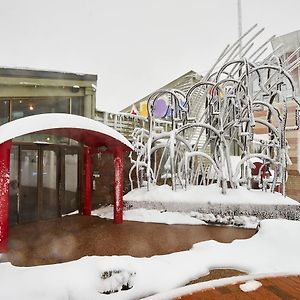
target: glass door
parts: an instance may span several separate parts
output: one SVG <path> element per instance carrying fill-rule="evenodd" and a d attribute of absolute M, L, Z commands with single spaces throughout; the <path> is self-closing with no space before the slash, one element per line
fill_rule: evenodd
<path fill-rule="evenodd" d="M 13 146 L 11 153 L 9 215 L 9 224 L 25 223 L 53 218 L 78 210 L 80 206 L 80 197 L 82 158 L 82 148 L 75 146 L 65 146 L 42 144 L 28 144 L 20 143 Z"/>
<path fill-rule="evenodd" d="M 40 180 L 39 189 L 39 219 L 47 219 L 54 218 L 59 216 L 59 179 L 58 169 L 59 164 L 58 159 L 59 157 L 57 148 L 52 147 L 49 149 L 50 146 L 41 146 L 40 155 L 40 169 L 39 176 Z"/>
<path fill-rule="evenodd" d="M 58 157 L 58 149 L 52 146 L 44 145 L 20 145 L 19 196 L 17 203 L 17 207 L 19 218 L 18 223 L 23 223 L 52 218 L 59 216 L 59 196 L 58 191 L 59 186 L 58 182 L 59 178 L 58 173 L 59 168 Z"/>
<path fill-rule="evenodd" d="M 80 164 L 79 156 L 79 152 L 78 148 L 67 147 L 62 150 L 62 161 L 61 184 L 61 214 L 67 214 L 71 212 L 75 211 L 79 209 L 79 187 L 80 183 L 79 178 L 79 162 Z"/>
<path fill-rule="evenodd" d="M 22 146 L 20 149 L 20 164 L 19 187 L 19 222 L 22 223 L 34 221 L 38 220 L 38 167 L 39 163 L 38 154 L 38 149 L 34 149 L 34 147 L 28 147 Z"/>
<path fill-rule="evenodd" d="M 10 225 L 19 223 L 19 168 L 19 147 L 15 145 L 13 145 L 11 150 L 10 157 L 10 172 L 9 193 L 9 223 Z"/>

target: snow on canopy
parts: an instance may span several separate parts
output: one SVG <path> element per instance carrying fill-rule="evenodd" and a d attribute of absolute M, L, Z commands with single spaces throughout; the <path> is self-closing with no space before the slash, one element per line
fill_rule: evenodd
<path fill-rule="evenodd" d="M 97 147 L 105 145 L 108 148 L 121 145 L 125 150 L 131 150 L 134 148 L 127 139 L 115 130 L 99 122 L 82 116 L 60 113 L 50 113 L 46 114 L 40 114 L 26 117 L 12 121 L 0 126 L 0 143 L 4 143 L 4 142 L 23 135 L 40 132 L 50 134 L 57 134 L 74 139 L 88 146 Z"/>

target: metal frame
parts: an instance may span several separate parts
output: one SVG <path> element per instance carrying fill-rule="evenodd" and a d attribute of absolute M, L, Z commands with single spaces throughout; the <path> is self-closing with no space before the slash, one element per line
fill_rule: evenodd
<path fill-rule="evenodd" d="M 58 206 L 57 216 L 60 217 L 62 214 L 62 201 L 64 201 L 64 170 L 65 164 L 64 159 L 65 155 L 69 153 L 73 153 L 78 154 L 78 181 L 77 185 L 78 187 L 76 197 L 79 210 L 81 210 L 81 189 L 83 177 L 82 166 L 82 147 L 65 145 L 49 144 L 37 144 L 22 142 L 14 142 L 13 145 L 18 147 L 18 187 L 17 200 L 18 204 L 17 215 L 17 223 L 22 223 L 22 220 L 20 218 L 20 211 L 22 203 L 20 202 L 21 185 L 20 179 L 21 177 L 20 169 L 21 171 L 21 150 L 36 150 L 38 155 L 37 170 L 38 175 L 43 173 L 43 151 L 55 151 L 56 155 L 57 162 L 56 171 L 57 173 L 56 186 Z M 42 180 L 43 180 L 41 175 L 37 177 L 37 208 L 36 217 L 38 220 L 41 219 L 41 215 L 43 198 L 42 188 L 43 184 Z"/>
<path fill-rule="evenodd" d="M 158 182 L 157 177 L 167 169 L 165 176 L 169 176 L 170 185 L 174 191 L 180 186 L 185 189 L 190 185 L 205 185 L 216 182 L 220 187 L 223 194 L 228 187 L 235 188 L 246 184 L 248 188 L 252 188 L 254 180 L 258 180 L 258 186 L 263 190 L 269 190 L 273 192 L 279 189 L 285 196 L 285 186 L 287 178 L 287 167 L 291 162 L 288 155 L 288 143 L 286 139 L 286 130 L 299 130 L 299 119 L 300 103 L 295 94 L 295 84 L 289 72 L 300 65 L 300 59 L 291 63 L 288 58 L 284 61 L 276 54 L 280 47 L 265 57 L 261 59 L 262 54 L 266 51 L 266 45 L 271 41 L 273 37 L 269 39 L 256 49 L 252 49 L 253 42 L 263 29 L 250 36 L 256 27 L 256 24 L 231 46 L 226 47 L 212 67 L 200 82 L 191 87 L 187 93 L 172 89 L 155 91 L 148 99 L 148 130 L 135 130 L 132 137 L 136 152 L 136 158 L 131 160 L 133 165 L 129 173 L 132 188 L 134 188 L 132 175 L 136 169 L 137 188 L 146 185 L 148 190 Z M 155 117 L 154 104 L 163 95 L 169 95 L 169 108 L 172 114 L 159 119 Z M 259 160 L 261 165 L 259 175 L 264 167 L 272 170 L 273 175 L 266 179 L 261 176 L 254 176 L 252 170 L 254 160 Z M 288 111 L 287 101 L 293 101 L 297 108 L 294 113 L 294 125 L 287 126 Z M 161 133 L 156 131 L 156 124 L 162 120 L 170 121 L 172 125 L 170 131 Z M 257 139 L 256 134 L 259 126 L 269 135 L 263 139 Z M 233 153 L 239 155 L 238 167 L 235 168 L 231 157 Z M 243 56 L 238 58 L 238 50 L 243 41 L 243 46 L 240 52 L 244 51 Z M 179 101 L 178 96 L 184 99 L 184 105 Z M 299 55 L 300 47 L 292 55 Z M 166 152 L 169 165 L 166 169 Z M 155 153 L 161 150 L 162 156 Z M 287 94 L 290 89 L 291 97 Z"/>

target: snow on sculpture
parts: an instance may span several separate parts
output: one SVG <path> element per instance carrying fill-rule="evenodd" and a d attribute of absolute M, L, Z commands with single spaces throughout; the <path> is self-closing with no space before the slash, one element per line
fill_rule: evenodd
<path fill-rule="evenodd" d="M 175 191 L 178 187 L 185 188 L 189 185 L 206 185 L 217 182 L 224 194 L 227 188 L 237 188 L 241 185 L 247 185 L 248 189 L 259 188 L 263 190 L 279 191 L 285 196 L 285 185 L 287 178 L 287 167 L 291 162 L 288 155 L 288 144 L 286 138 L 286 130 L 299 130 L 299 102 L 295 94 L 295 84 L 290 74 L 299 64 L 298 60 L 293 60 L 299 52 L 299 48 L 285 60 L 280 59 L 280 46 L 263 59 L 259 59 L 266 49 L 264 48 L 270 39 L 249 56 L 245 56 L 253 45 L 253 41 L 261 30 L 245 41 L 256 26 L 255 25 L 231 46 L 227 46 L 209 72 L 203 77 L 201 81 L 190 88 L 187 93 L 173 89 L 157 91 L 150 96 L 147 103 L 149 129 L 136 129 L 133 134 L 133 142 L 136 152 L 131 156 L 132 166 L 129 175 L 133 189 L 133 175 L 135 175 L 137 187 L 146 186 L 149 190 L 151 185 L 169 183 Z M 168 124 L 169 130 L 165 131 L 156 125 L 158 119 L 164 119 Z M 238 49 L 243 41 L 243 55 L 239 58 Z M 292 107 L 292 111 L 287 108 Z"/>

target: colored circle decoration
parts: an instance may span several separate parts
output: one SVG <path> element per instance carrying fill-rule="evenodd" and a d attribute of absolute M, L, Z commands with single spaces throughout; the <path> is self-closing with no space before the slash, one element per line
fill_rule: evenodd
<path fill-rule="evenodd" d="M 166 116 L 168 109 L 168 104 L 166 100 L 162 98 L 158 98 L 154 103 L 153 108 L 153 113 L 154 117 L 158 118 L 162 118 Z"/>

